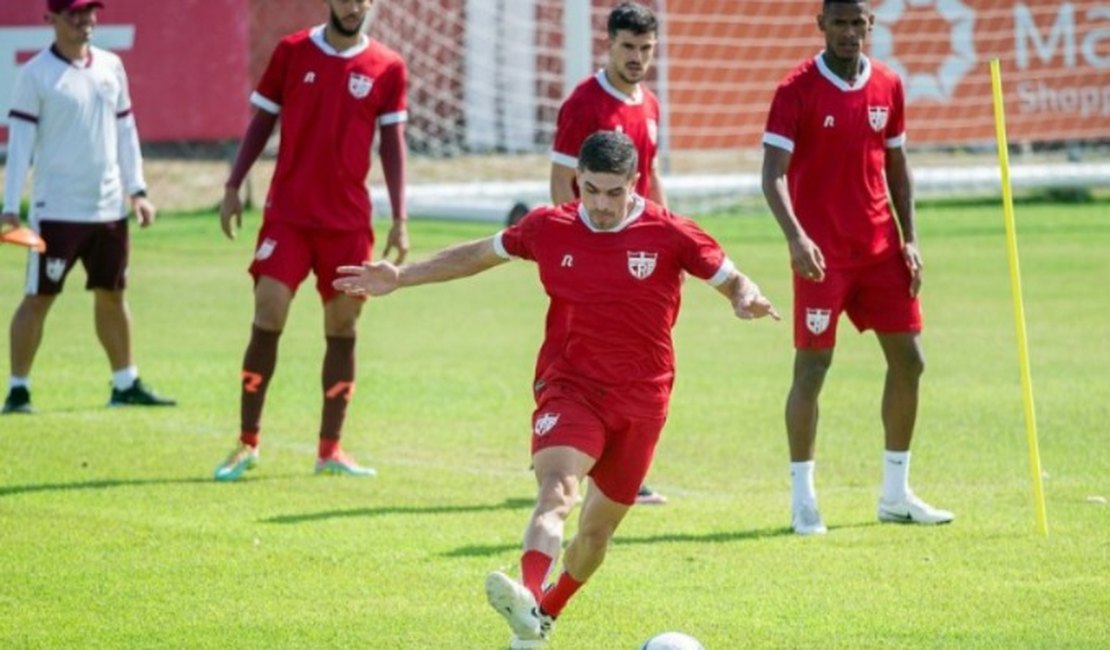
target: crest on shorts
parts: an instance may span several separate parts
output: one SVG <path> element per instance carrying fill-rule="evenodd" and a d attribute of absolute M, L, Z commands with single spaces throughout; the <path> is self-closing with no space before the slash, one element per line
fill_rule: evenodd
<path fill-rule="evenodd" d="M 365 98 L 371 91 L 374 81 L 371 77 L 357 73 L 352 72 L 349 77 L 348 82 L 348 89 L 350 93 L 354 98 L 359 99 Z"/>
<path fill-rule="evenodd" d="M 889 113 L 888 107 L 882 106 L 869 106 L 868 109 L 869 124 L 874 131 L 879 132 L 883 131 L 887 125 Z"/>
<path fill-rule="evenodd" d="M 556 425 L 560 417 L 558 413 L 547 412 L 542 414 L 536 418 L 534 425 L 534 435 L 538 437 L 542 437 L 551 431 Z"/>
<path fill-rule="evenodd" d="M 647 123 L 647 130 L 650 141 L 653 144 L 657 144 L 658 136 L 658 122 L 654 119 L 648 119 L 646 125 Z"/>
<path fill-rule="evenodd" d="M 260 261 L 268 259 L 273 253 L 277 245 L 277 241 L 271 238 L 267 238 L 262 241 L 257 250 L 255 255 L 255 259 Z"/>
<path fill-rule="evenodd" d="M 629 251 L 627 254 L 628 269 L 632 276 L 640 280 L 645 279 L 651 275 L 656 268 L 657 253 L 638 251 Z"/>
<path fill-rule="evenodd" d="M 66 267 L 66 260 L 63 258 L 57 258 L 47 257 L 45 264 L 45 271 L 46 277 L 55 283 L 59 282 L 64 275 Z"/>
<path fill-rule="evenodd" d="M 827 309 L 806 308 L 806 326 L 809 331 L 815 335 L 819 335 L 826 331 L 830 323 L 831 310 Z"/>

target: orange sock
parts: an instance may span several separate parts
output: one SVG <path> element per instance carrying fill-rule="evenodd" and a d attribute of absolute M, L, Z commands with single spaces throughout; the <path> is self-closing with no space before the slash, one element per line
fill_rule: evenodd
<path fill-rule="evenodd" d="M 580 582 L 575 579 L 564 570 L 555 585 L 545 593 L 540 604 L 540 609 L 552 617 L 557 617 L 561 612 L 571 597 L 584 585 L 584 581 Z"/>
<path fill-rule="evenodd" d="M 554 562 L 553 558 L 537 550 L 528 550 L 523 554 L 521 559 L 522 579 L 524 586 L 532 592 L 538 604 L 542 598 L 544 583 Z"/>

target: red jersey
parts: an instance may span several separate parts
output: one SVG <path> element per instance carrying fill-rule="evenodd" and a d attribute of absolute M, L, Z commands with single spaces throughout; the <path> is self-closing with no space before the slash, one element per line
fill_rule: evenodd
<path fill-rule="evenodd" d="M 281 137 L 276 168 L 266 201 L 265 218 L 301 226 L 335 230 L 366 230 L 370 226 L 371 200 L 366 186 L 376 126 L 405 122 L 407 71 L 401 56 L 365 36 L 361 44 L 340 53 L 324 40 L 323 25 L 284 37 L 277 46 L 250 102 L 259 108 L 281 116 Z"/>
<path fill-rule="evenodd" d="M 625 95 L 609 82 L 604 69 L 581 82 L 563 103 L 559 110 L 551 158 L 554 163 L 573 168 L 577 168 L 579 152 L 583 143 L 590 135 L 601 130 L 622 132 L 630 138 L 638 152 L 640 176 L 635 191 L 642 196 L 649 196 L 652 169 L 657 155 L 660 112 L 658 98 L 643 84 L 639 84 L 636 96 Z"/>
<path fill-rule="evenodd" d="M 520 257 L 537 262 L 540 279 L 550 299 L 544 342 L 537 359 L 536 380 L 582 381 L 591 389 L 604 391 L 608 396 L 604 402 L 644 416 L 665 413 L 674 374 L 674 356 L 671 332 L 679 312 L 683 271 L 717 285 L 729 279 L 733 267 L 716 241 L 691 220 L 675 215 L 658 205 L 638 197 L 634 208 L 624 223 L 613 231 L 596 231 L 580 202 L 540 207 L 495 237 L 495 248 L 502 257 Z"/>
<path fill-rule="evenodd" d="M 886 149 L 904 146 L 905 136 L 903 87 L 899 76 L 879 62 L 862 57 L 864 70 L 852 86 L 829 70 L 820 54 L 796 67 L 777 88 L 769 113 L 762 143 L 792 152 L 788 174 L 790 195 L 797 218 L 809 237 L 819 246 L 829 267 L 849 267 L 873 262 L 900 249 L 900 237 L 889 205 L 885 171 Z"/>

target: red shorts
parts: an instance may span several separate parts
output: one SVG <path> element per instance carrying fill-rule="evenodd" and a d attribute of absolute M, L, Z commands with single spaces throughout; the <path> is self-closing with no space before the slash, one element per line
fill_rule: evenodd
<path fill-rule="evenodd" d="M 362 231 L 339 231 L 308 228 L 264 220 L 258 236 L 255 255 L 249 270 L 256 282 L 260 276 L 268 276 L 281 282 L 295 292 L 311 270 L 315 274 L 317 290 L 324 302 L 331 300 L 338 293 L 331 284 L 338 276 L 336 269 L 343 265 L 358 265 L 370 260 L 372 256 L 372 234 L 369 229 Z"/>
<path fill-rule="evenodd" d="M 100 289 L 110 291 L 118 291 L 126 288 L 126 274 L 129 257 L 128 219 L 124 218 L 116 221 L 91 223 L 52 221 L 39 221 L 36 227 L 46 245 L 46 253 L 31 252 L 29 257 L 26 290 L 26 295 L 56 295 L 62 291 L 65 279 L 78 260 L 82 262 L 87 275 L 86 289 Z"/>
<path fill-rule="evenodd" d="M 633 505 L 640 487 L 651 465 L 655 448 L 666 420 L 665 416 L 653 417 L 632 416 L 603 410 L 589 400 L 577 386 L 555 382 L 545 385 L 537 397 L 537 407 L 533 414 L 532 454 L 550 447 L 566 446 L 574 448 L 594 458 L 596 462 L 588 473 L 597 488 L 609 499 L 625 505 Z"/>
<path fill-rule="evenodd" d="M 839 314 L 844 311 L 859 331 L 873 330 L 879 333 L 921 332 L 923 322 L 919 299 L 909 295 L 911 275 L 900 254 L 866 266 L 841 269 L 828 269 L 823 282 L 812 282 L 794 275 L 794 331 L 795 347 L 799 349 L 827 349 L 835 346 Z"/>

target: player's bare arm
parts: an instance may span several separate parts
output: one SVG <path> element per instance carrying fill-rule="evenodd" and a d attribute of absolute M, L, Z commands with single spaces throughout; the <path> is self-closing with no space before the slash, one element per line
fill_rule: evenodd
<path fill-rule="evenodd" d="M 391 227 L 388 233 L 382 257 L 387 258 L 393 253 L 393 263 L 398 265 L 403 263 L 409 251 L 410 245 L 407 227 L 407 210 L 405 202 L 405 174 L 406 154 L 403 123 L 382 126 L 380 130 L 381 140 L 379 151 L 385 181 L 390 198 L 393 218 Z"/>
<path fill-rule="evenodd" d="M 885 170 L 889 192 L 903 241 L 903 257 L 911 276 L 910 296 L 918 296 L 922 285 L 924 265 L 918 248 L 916 236 L 913 182 L 907 156 L 903 147 L 886 149 Z"/>
<path fill-rule="evenodd" d="M 575 200 L 576 197 L 573 184 L 576 176 L 576 169 L 553 162 L 551 166 L 550 185 L 550 189 L 553 205 L 560 205 Z"/>
<path fill-rule="evenodd" d="M 745 275 L 737 270 L 733 270 L 732 274 L 727 280 L 716 287 L 718 291 L 729 300 L 737 317 L 744 320 L 758 319 L 768 316 L 777 321 L 782 319 L 773 305 L 762 293 L 758 285 Z"/>
<path fill-rule="evenodd" d="M 659 168 L 657 157 L 652 163 L 650 175 L 650 184 L 649 199 L 654 202 L 667 208 L 666 197 L 662 182 L 662 177 Z"/>
<path fill-rule="evenodd" d="M 798 221 L 793 209 L 789 194 L 787 174 L 792 153 L 778 147 L 765 144 L 762 172 L 762 189 L 767 202 L 787 241 L 790 253 L 792 269 L 800 276 L 819 283 L 825 276 L 825 260 L 819 248 L 808 236 Z"/>
<path fill-rule="evenodd" d="M 383 296 L 399 288 L 448 281 L 477 274 L 507 261 L 496 253 L 493 237 L 447 247 L 427 260 L 400 266 L 384 261 L 355 266 L 344 266 L 337 268 L 341 277 L 334 281 L 333 286 L 344 293 L 354 296 Z"/>

